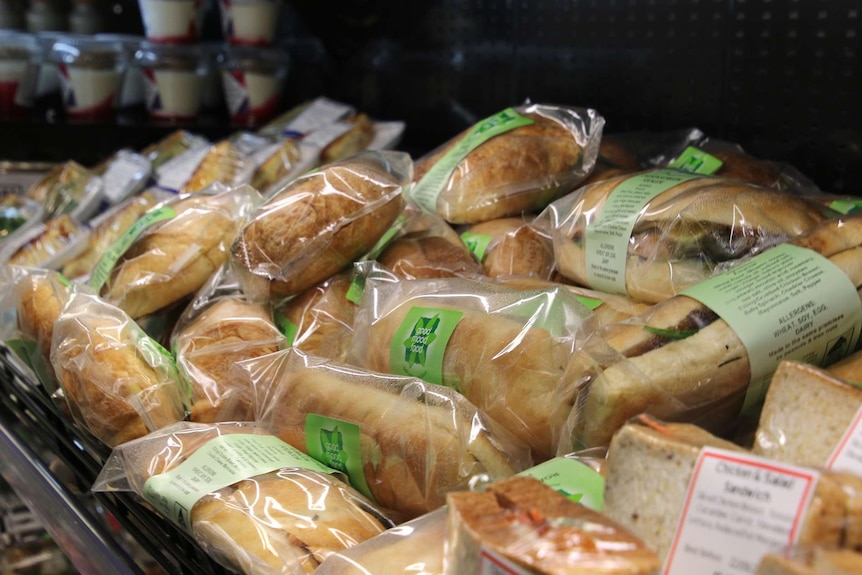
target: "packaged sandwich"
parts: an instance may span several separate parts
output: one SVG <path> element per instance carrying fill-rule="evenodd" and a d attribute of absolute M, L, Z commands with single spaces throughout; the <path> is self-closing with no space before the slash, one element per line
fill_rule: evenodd
<path fill-rule="evenodd" d="M 491 220 L 470 226 L 462 231 L 461 238 L 482 263 L 485 274 L 492 278 L 503 276 L 532 276 L 542 279 L 551 279 L 555 266 L 553 248 L 549 237 L 531 225 L 530 218 L 514 217 Z"/>
<path fill-rule="evenodd" d="M 246 294 L 255 301 L 275 300 L 299 294 L 345 268 L 372 248 L 395 220 L 403 208 L 402 188 L 410 179 L 411 163 L 409 155 L 399 152 L 366 152 L 346 160 L 332 164 L 297 179 L 264 203 L 241 230 L 231 249 L 231 261 Z"/>
<path fill-rule="evenodd" d="M 183 422 L 115 448 L 92 488 L 96 491 L 133 491 L 143 498 L 161 514 L 189 532 L 207 553 L 226 568 L 248 575 L 302 575 L 313 572 L 327 557 L 381 533 L 392 524 L 373 504 L 338 478 L 335 472 L 253 425 L 236 423 L 206 424 Z"/>
<path fill-rule="evenodd" d="M 451 223 L 474 223 L 541 210 L 551 201 L 572 189 L 590 173 L 596 158 L 604 120 L 595 110 L 538 104 L 531 104 L 508 109 L 483 120 L 439 148 L 417 161 L 410 198 L 427 210 L 438 213 Z"/>
<path fill-rule="evenodd" d="M 443 560 L 446 537 L 446 508 L 441 508 L 394 527 L 360 544 L 338 553 L 334 553 L 315 570 L 315 575 L 443 575 Z"/>
<path fill-rule="evenodd" d="M 160 188 L 177 193 L 196 193 L 218 183 L 232 186 L 246 183 L 241 177 L 246 167 L 242 154 L 235 144 L 228 139 L 209 146 L 198 148 L 192 148 L 159 167 L 155 172 L 155 181 Z"/>
<path fill-rule="evenodd" d="M 27 190 L 26 197 L 38 202 L 42 205 L 45 211 L 46 217 L 57 217 L 63 215 L 69 215 L 79 221 L 86 221 L 98 210 L 100 201 L 104 192 L 103 180 L 79 164 L 70 161 L 57 166 Z"/>
<path fill-rule="evenodd" d="M 104 185 L 104 199 L 108 205 L 114 205 L 141 192 L 149 179 L 152 172 L 151 162 L 145 157 L 126 149 L 118 151 L 101 165 L 92 171 L 102 178 Z"/>
<path fill-rule="evenodd" d="M 227 260 L 229 247 L 239 229 L 262 199 L 250 185 L 231 188 L 216 184 L 208 190 L 189 196 L 179 196 L 147 213 L 103 255 L 91 276 L 90 283 L 109 302 L 122 308 L 134 319 L 148 315 L 194 294 Z"/>
<path fill-rule="evenodd" d="M 149 432 L 183 419 L 185 415 L 184 397 L 172 356 L 148 336 L 125 312 L 93 295 L 80 291 L 74 291 L 54 324 L 51 354 L 51 363 L 75 421 L 110 447 L 145 435 Z"/>
<path fill-rule="evenodd" d="M 447 540 L 445 549 L 444 574 L 500 572 L 542 575 L 584 574 L 633 575 L 657 575 L 660 567 L 659 558 L 634 532 L 609 518 L 574 502 L 533 477 L 515 477 L 490 484 L 485 492 L 452 492 L 447 498 Z"/>
<path fill-rule="evenodd" d="M 173 329 L 171 350 L 175 353 L 179 375 L 189 386 L 191 397 L 189 420 L 204 423 L 223 421 L 254 421 L 253 388 L 228 375 L 232 365 L 241 361 L 276 352 L 285 344 L 285 338 L 274 323 L 270 305 L 249 303 L 241 293 L 228 266 L 224 266 L 198 293 Z"/>
<path fill-rule="evenodd" d="M 797 545 L 778 552 L 765 555 L 758 565 L 754 575 L 857 575 L 862 572 L 862 553 L 844 549 L 831 549 L 820 546 L 811 546 Z"/>
<path fill-rule="evenodd" d="M 191 149 L 198 149 L 206 147 L 209 143 L 205 138 L 194 135 L 186 131 L 179 130 L 170 134 L 161 140 L 147 147 L 141 151 L 141 154 L 150 161 L 153 170 L 156 170 L 169 161 Z"/>
<path fill-rule="evenodd" d="M 591 313 L 565 288 L 525 291 L 509 289 L 488 283 L 460 278 L 448 278 L 437 280 L 406 280 L 398 282 L 367 280 L 356 320 L 349 361 L 374 371 L 418 377 L 457 390 L 481 410 L 530 447 L 536 461 L 547 460 L 553 453 L 548 415 L 553 407 L 554 395 L 572 350 L 584 331 L 594 329 Z"/>
<path fill-rule="evenodd" d="M 589 185 L 643 170 L 641 158 L 642 151 L 632 144 L 631 139 L 627 134 L 611 134 L 603 133 L 596 162 L 589 176 L 582 182 L 581 186 Z"/>
<path fill-rule="evenodd" d="M 755 414 L 763 400 L 770 378 L 784 358 L 826 366 L 853 352 L 858 346 L 862 308 L 856 286 L 862 283 L 862 270 L 858 265 L 862 251 L 862 218 L 851 216 L 827 221 L 789 243 L 776 246 L 655 306 L 642 315 L 603 328 L 587 339 L 571 360 L 558 399 L 559 408 L 553 417 L 555 429 L 561 429 L 559 448 L 565 453 L 576 447 L 606 445 L 613 433 L 628 419 L 644 411 L 661 418 L 694 422 L 718 433 L 730 433 L 742 414 Z"/>
<path fill-rule="evenodd" d="M 15 237 L 19 235 L 30 227 L 39 223 L 44 215 L 44 210 L 39 203 L 24 196 L 9 192 L 0 193 L 0 246 L 13 241 Z"/>
<path fill-rule="evenodd" d="M 617 178 L 581 189 L 553 203 L 540 218 L 543 225 L 548 225 L 558 272 L 577 283 L 601 291 L 624 294 L 649 303 L 658 303 L 710 276 L 721 266 L 785 241 L 808 230 L 836 213 L 817 204 L 789 194 L 733 180 L 699 175 L 668 169 L 643 172 Z"/>
<path fill-rule="evenodd" d="M 89 223 L 90 232 L 86 237 L 86 247 L 74 257 L 65 262 L 62 267 L 62 274 L 68 278 L 74 279 L 89 275 L 94 269 L 102 255 L 113 244 L 147 211 L 161 201 L 167 198 L 167 194 L 157 189 L 153 188 L 129 199 L 100 215 Z"/>
<path fill-rule="evenodd" d="M 88 233 L 87 228 L 68 215 L 61 215 L 47 219 L 43 223 L 27 228 L 23 233 L 18 234 L 0 247 L 0 263 L 23 266 L 50 268 L 59 267 L 66 259 L 74 257 L 83 247 L 83 243 Z"/>
<path fill-rule="evenodd" d="M 353 486 L 384 508 L 393 510 L 405 518 L 412 518 L 443 506 L 448 492 L 467 488 L 477 476 L 486 475 L 492 479 L 505 478 L 531 465 L 528 450 L 456 392 L 429 384 L 417 378 L 374 373 L 290 349 L 241 364 L 240 368 L 255 386 L 258 423 L 288 443 L 328 465 L 347 474 Z"/>
<path fill-rule="evenodd" d="M 615 435 L 608 452 L 604 513 L 630 530 L 658 553 L 668 573 L 734 572 L 732 566 L 748 565 L 751 573 L 763 555 L 797 544 L 817 544 L 832 548 L 843 547 L 851 549 L 859 545 L 859 520 L 862 516 L 862 479 L 851 475 L 784 464 L 752 455 L 734 444 L 720 439 L 693 425 L 662 422 L 648 417 L 641 417 L 623 426 Z"/>

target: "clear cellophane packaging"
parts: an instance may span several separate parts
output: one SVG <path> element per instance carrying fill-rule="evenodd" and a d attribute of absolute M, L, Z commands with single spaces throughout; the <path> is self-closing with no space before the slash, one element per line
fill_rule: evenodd
<path fill-rule="evenodd" d="M 799 359 L 803 353 L 813 362 L 828 363 L 859 348 L 852 333 L 843 334 L 844 327 L 829 338 L 836 338 L 835 351 L 807 351 L 787 341 L 782 348 L 771 347 L 778 337 L 771 331 L 758 330 L 757 320 L 735 322 L 734 326 L 696 298 L 681 293 L 649 308 L 645 313 L 604 327 L 589 335 L 571 358 L 555 401 L 556 411 L 550 416 L 560 434 L 557 453 L 566 453 L 574 449 L 607 445 L 613 433 L 629 419 L 643 412 L 665 419 L 695 423 L 722 435 L 734 433 L 743 421 L 739 414 L 752 412 L 762 400 L 763 378 L 771 377 L 781 359 Z M 735 278 L 752 270 L 752 280 L 738 284 L 750 293 L 768 293 L 787 278 L 794 278 L 789 265 L 776 277 L 763 272 L 759 262 L 780 261 L 783 253 L 791 261 L 814 261 L 818 270 L 831 270 L 833 281 L 810 284 L 794 295 L 797 299 L 775 305 L 829 308 L 840 304 L 841 316 L 831 322 L 851 321 L 858 316 L 859 294 L 854 287 L 862 283 L 862 270 L 858 265 L 862 242 L 862 216 L 851 216 L 826 221 L 784 245 L 774 247 L 709 280 L 712 286 L 721 278 Z M 750 315 L 780 331 L 788 321 L 762 314 L 774 309 L 763 300 Z M 749 356 L 749 347 L 767 350 L 756 357 Z M 779 335 L 792 334 L 799 326 L 792 324 Z M 799 330 L 814 339 L 818 333 L 807 334 L 808 324 Z M 827 291 L 814 290 L 818 285 Z"/>
<path fill-rule="evenodd" d="M 332 554 L 318 569 L 315 575 L 443 575 L 443 559 L 446 536 L 446 508 L 441 508 L 389 529 L 381 534 L 345 551 Z"/>
<path fill-rule="evenodd" d="M 758 565 L 754 575 L 856 575 L 862 572 L 862 552 L 846 549 L 829 548 L 819 545 L 794 545 L 767 555 L 763 557 Z"/>
<path fill-rule="evenodd" d="M 816 195 L 822 192 L 816 184 L 792 166 L 786 163 L 758 158 L 747 153 L 739 144 L 710 137 L 697 128 L 665 134 L 662 139 L 666 142 L 665 146 L 654 151 L 653 155 L 645 161 L 647 165 L 655 167 L 670 167 L 690 172 L 741 180 L 780 191 L 802 196 Z"/>
<path fill-rule="evenodd" d="M 42 221 L 45 211 L 41 204 L 22 195 L 11 192 L 1 192 L 0 197 L 0 248 L 8 243 L 14 242 L 16 237 L 25 234 L 30 227 L 37 225 Z"/>
<path fill-rule="evenodd" d="M 612 293 L 626 293 L 635 300 L 657 303 L 712 275 L 717 267 L 756 253 L 801 234 L 836 213 L 818 204 L 790 194 L 735 180 L 664 169 L 626 175 L 581 188 L 552 203 L 535 223 L 546 228 L 552 239 L 557 271 L 577 284 Z"/>
<path fill-rule="evenodd" d="M 401 152 L 366 152 L 342 161 L 331 164 L 295 180 L 260 206 L 239 233 L 231 249 L 231 262 L 245 293 L 254 301 L 275 301 L 298 294 L 348 267 L 373 247 L 389 228 L 403 209 L 402 189 L 410 180 L 412 165 L 409 155 Z"/>
<path fill-rule="evenodd" d="M 171 338 L 171 349 L 175 356 L 179 374 L 191 392 L 189 420 L 202 423 L 225 421 L 254 421 L 253 389 L 241 381 L 228 375 L 230 367 L 237 362 L 276 352 L 286 344 L 286 339 L 273 320 L 273 311 L 270 305 L 251 303 L 245 298 L 229 267 L 225 265 L 201 288 L 175 325 Z"/>
<path fill-rule="evenodd" d="M 82 427 L 110 447 L 147 434 L 151 431 L 184 419 L 186 395 L 170 353 L 153 340 L 122 310 L 85 291 L 74 289 L 54 325 L 50 359 L 59 384 L 63 391 L 73 418 Z"/>
<path fill-rule="evenodd" d="M 247 182 L 251 176 L 251 170 L 239 147 L 232 140 L 223 140 L 212 145 L 191 148 L 158 167 L 154 175 L 157 186 L 171 192 L 183 194 L 194 193 L 204 190 L 217 183 L 232 186 L 236 186 Z"/>
<path fill-rule="evenodd" d="M 376 506 L 339 479 L 335 471 L 327 468 L 252 424 L 234 423 L 203 424 L 183 422 L 116 447 L 93 486 L 94 491 L 133 491 L 146 500 L 165 516 L 187 530 L 208 554 L 229 569 L 248 575 L 304 575 L 312 572 L 328 557 L 381 533 L 393 524 Z M 205 478 L 194 487 L 196 499 L 170 506 L 174 494 L 167 485 L 172 473 L 186 476 L 198 474 Z M 224 468 L 233 466 L 233 474 Z"/>
<path fill-rule="evenodd" d="M 96 217 L 87 224 L 90 230 L 89 234 L 78 240 L 86 243 L 82 251 L 72 258 L 64 262 L 61 269 L 64 276 L 70 279 L 86 278 L 94 269 L 103 253 L 116 241 L 147 211 L 160 202 L 167 200 L 170 194 L 156 188 L 152 188 L 129 198 Z"/>
<path fill-rule="evenodd" d="M 254 385 L 258 423 L 288 443 L 348 475 L 353 486 L 383 507 L 408 520 L 442 506 L 449 491 L 467 489 L 472 481 L 485 476 L 497 479 L 509 476 L 531 465 L 528 449 L 454 390 L 438 387 L 417 378 L 372 372 L 290 349 L 243 363 L 238 368 Z"/>
<path fill-rule="evenodd" d="M 28 189 L 25 195 L 41 204 L 45 210 L 46 217 L 51 218 L 63 215 L 69 215 L 79 221 L 86 221 L 97 212 L 104 194 L 104 183 L 102 179 L 76 162 L 71 161 L 59 165 Z"/>
<path fill-rule="evenodd" d="M 103 256 L 90 278 L 91 285 L 98 289 L 105 299 L 123 309 L 135 319 L 146 316 L 192 296 L 227 261 L 229 247 L 238 231 L 262 199 L 257 191 L 246 185 L 230 188 L 219 183 L 206 190 L 195 194 L 179 196 L 150 210 L 119 240 Z"/>
<path fill-rule="evenodd" d="M 66 259 L 75 257 L 84 248 L 89 232 L 87 227 L 68 214 L 63 214 L 46 220 L 33 226 L 29 226 L 19 234 L 16 234 L 0 246 L 0 264 L 8 264 L 33 267 L 40 267 L 48 269 L 59 268 Z"/>
<path fill-rule="evenodd" d="M 126 149 L 121 149 L 93 171 L 102 178 L 104 185 L 104 199 L 108 206 L 117 204 L 141 192 L 147 184 L 152 173 L 151 161 L 142 155 Z"/>
<path fill-rule="evenodd" d="M 554 395 L 572 351 L 585 332 L 595 328 L 592 313 L 564 288 L 519 291 L 488 283 L 461 278 L 445 278 L 440 280 L 366 281 L 360 308 L 357 313 L 349 361 L 370 370 L 421 377 L 427 381 L 454 388 L 480 409 L 531 448 L 534 460 L 541 461 L 554 454 L 548 415 L 553 407 Z"/>
<path fill-rule="evenodd" d="M 527 212 L 538 212 L 554 199 L 569 191 L 588 176 L 595 162 L 605 120 L 595 110 L 542 104 L 527 104 L 505 110 L 480 122 L 417 161 L 410 198 L 427 210 L 438 213 L 450 223 L 475 223 Z"/>
<path fill-rule="evenodd" d="M 182 130 L 178 130 L 170 134 L 161 140 L 152 144 L 141 151 L 141 153 L 151 164 L 153 170 L 156 170 L 164 164 L 191 149 L 199 149 L 208 146 L 209 142 L 204 138 Z"/>
<path fill-rule="evenodd" d="M 477 258 L 481 261 L 484 273 L 491 278 L 528 276 L 546 280 L 550 280 L 555 269 L 553 247 L 550 237 L 540 229 L 532 225 L 533 215 L 495 219 L 465 227 L 461 231 L 461 238 L 470 248 Z"/>

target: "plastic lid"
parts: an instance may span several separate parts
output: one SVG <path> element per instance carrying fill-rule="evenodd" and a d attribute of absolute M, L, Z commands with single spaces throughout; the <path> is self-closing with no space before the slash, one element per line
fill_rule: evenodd
<path fill-rule="evenodd" d="M 219 54 L 218 60 L 221 67 L 230 70 L 242 70 L 262 72 L 270 72 L 274 74 L 283 74 L 287 72 L 290 62 L 289 52 L 277 48 L 237 47 L 228 47 Z"/>
<path fill-rule="evenodd" d="M 34 35 L 10 31 L 0 31 L 0 59 L 28 59 L 38 51 L 38 43 Z"/>
<path fill-rule="evenodd" d="M 48 56 L 51 61 L 68 64 L 98 68 L 109 68 L 113 67 L 122 61 L 122 48 L 120 43 L 96 40 L 88 36 L 64 36 L 56 40 L 52 46 Z"/>
<path fill-rule="evenodd" d="M 202 49 L 198 46 L 190 45 L 176 45 L 160 44 L 146 41 L 141 43 L 139 48 L 135 54 L 135 59 L 140 65 L 148 67 L 183 69 L 196 69 L 202 66 L 204 62 Z"/>

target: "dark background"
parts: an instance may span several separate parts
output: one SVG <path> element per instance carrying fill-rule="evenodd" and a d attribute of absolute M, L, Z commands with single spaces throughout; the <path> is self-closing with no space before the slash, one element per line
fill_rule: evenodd
<path fill-rule="evenodd" d="M 387 0 L 286 0 L 280 24 L 280 43 L 290 51 L 292 66 L 286 89 L 285 107 L 321 95 L 347 102 L 379 119 L 396 119 L 408 122 L 401 148 L 417 155 L 424 153 L 482 117 L 526 100 L 594 107 L 607 119 L 606 133 L 698 127 L 710 136 L 737 142 L 756 155 L 791 162 L 827 190 L 862 195 L 862 66 L 860 62 L 862 6 L 858 0 L 437 0 L 416 3 Z M 121 118 L 119 125 L 68 126 L 54 108 L 44 104 L 30 118 L 0 125 L 0 158 L 42 160 L 76 159 L 90 165 L 121 146 L 142 147 L 173 128 L 149 126 L 142 117 Z M 116 0 L 109 26 L 115 32 L 142 33 L 136 0 Z M 221 114 L 215 111 L 188 128 L 214 138 L 232 131 Z M 216 5 L 207 12 L 205 38 L 220 41 Z"/>

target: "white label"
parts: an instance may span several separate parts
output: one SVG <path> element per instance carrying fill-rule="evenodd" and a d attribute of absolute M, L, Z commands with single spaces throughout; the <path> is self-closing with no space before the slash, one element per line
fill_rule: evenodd
<path fill-rule="evenodd" d="M 249 108 L 249 95 L 246 86 L 231 73 L 226 70 L 223 74 L 223 84 L 227 106 L 229 111 L 234 114 L 240 112 L 243 107 Z"/>
<path fill-rule="evenodd" d="M 176 193 L 187 183 L 210 150 L 208 146 L 195 149 L 191 149 L 187 151 L 158 168 L 156 177 L 157 185 L 160 187 Z"/>
<path fill-rule="evenodd" d="M 334 141 L 341 136 L 349 131 L 354 125 L 344 122 L 337 122 L 323 127 L 307 135 L 303 141 L 322 148 Z"/>
<path fill-rule="evenodd" d="M 139 187 L 150 171 L 150 163 L 142 155 L 121 151 L 117 158 L 111 162 L 103 176 L 106 197 L 110 203 L 115 203 L 133 194 Z"/>
<path fill-rule="evenodd" d="M 628 256 L 628 247 L 633 229 L 643 210 L 652 199 L 681 183 L 702 176 L 671 170 L 661 170 L 633 176 L 618 184 L 608 196 L 594 220 L 585 227 L 585 249 L 587 282 L 591 288 L 608 293 L 626 294 L 626 267 Z"/>
<path fill-rule="evenodd" d="M 319 98 L 287 125 L 285 132 L 296 132 L 300 137 L 328 124 L 337 121 L 351 113 L 352 109 L 348 106 L 325 98 Z"/>
<path fill-rule="evenodd" d="M 827 468 L 862 476 L 862 407 L 860 407 L 853 421 L 847 430 L 833 453 L 830 457 L 827 463 Z"/>
<path fill-rule="evenodd" d="M 504 557 L 484 547 L 480 551 L 479 566 L 478 575 L 531 575 L 531 572 L 518 565 Z"/>
<path fill-rule="evenodd" d="M 746 454 L 705 447 L 700 453 L 688 491 L 676 534 L 663 571 L 663 575 L 752 575 L 765 554 L 781 550 L 797 541 L 820 474 L 812 470 L 778 463 Z"/>

